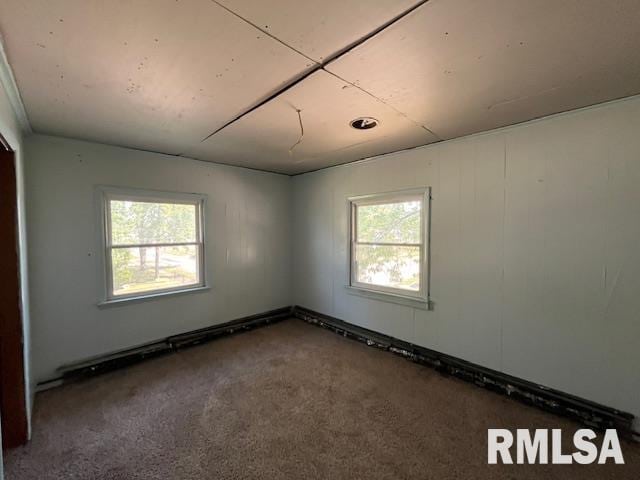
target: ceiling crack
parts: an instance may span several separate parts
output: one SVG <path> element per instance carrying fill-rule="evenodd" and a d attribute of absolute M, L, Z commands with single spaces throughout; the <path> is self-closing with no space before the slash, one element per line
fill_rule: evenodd
<path fill-rule="evenodd" d="M 301 114 L 301 110 L 296 108 L 296 110 L 298 117 L 300 129 L 300 135 L 297 141 L 290 147 L 289 151 L 289 155 L 292 156 L 294 148 L 300 144 L 303 139 L 304 135 L 304 128 Z"/>

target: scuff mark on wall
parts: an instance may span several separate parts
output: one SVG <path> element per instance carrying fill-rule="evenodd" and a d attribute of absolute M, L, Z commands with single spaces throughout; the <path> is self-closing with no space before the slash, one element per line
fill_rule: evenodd
<path fill-rule="evenodd" d="M 618 269 L 615 274 L 612 281 L 611 288 L 606 294 L 605 313 L 608 312 L 612 302 L 612 300 L 617 289 L 619 278 L 622 270 Z M 605 287 L 606 289 L 606 282 Z"/>

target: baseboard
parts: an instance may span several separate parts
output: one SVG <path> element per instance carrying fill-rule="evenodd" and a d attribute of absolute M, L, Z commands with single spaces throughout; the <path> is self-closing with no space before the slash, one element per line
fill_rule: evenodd
<path fill-rule="evenodd" d="M 57 369 L 61 376 L 42 382 L 38 383 L 38 391 L 54 387 L 72 380 L 100 374 L 122 368 L 142 361 L 171 353 L 175 351 L 208 342 L 220 337 L 250 330 L 276 322 L 292 316 L 292 307 L 286 307 L 241 318 L 221 324 L 167 337 L 163 339 L 155 341 L 109 354 L 91 358 L 63 366 Z"/>
<path fill-rule="evenodd" d="M 225 336 L 268 325 L 292 316 L 371 346 L 400 355 L 417 363 L 431 367 L 444 374 L 459 378 L 479 386 L 505 395 L 524 403 L 558 415 L 570 418 L 590 427 L 601 430 L 614 427 L 619 434 L 636 441 L 640 439 L 640 434 L 633 429 L 634 415 L 497 371 L 436 351 L 394 338 L 300 306 L 283 308 L 245 317 L 221 324 L 176 335 L 135 347 L 63 366 L 57 369 L 61 376 L 38 384 L 38 391 L 74 380 L 104 373 L 138 363 L 147 359 L 167 354 Z"/>
<path fill-rule="evenodd" d="M 598 403 L 512 376 L 439 352 L 391 337 L 300 306 L 293 306 L 293 315 L 297 318 L 329 330 L 348 338 L 400 355 L 417 363 L 431 367 L 444 374 L 459 378 L 479 386 L 505 395 L 524 403 L 558 415 L 570 418 L 595 429 L 602 430 L 614 427 L 621 436 L 637 441 L 639 433 L 633 430 L 634 415 Z"/>

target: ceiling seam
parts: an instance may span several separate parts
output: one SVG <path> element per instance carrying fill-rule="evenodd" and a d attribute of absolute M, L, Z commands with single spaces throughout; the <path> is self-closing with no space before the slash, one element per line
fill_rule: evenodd
<path fill-rule="evenodd" d="M 413 12 L 426 4 L 430 0 L 421 0 L 407 9 L 368 33 L 356 41 L 342 49 L 335 52 L 331 55 L 321 62 L 317 62 L 261 28 L 220 3 L 216 0 L 210 0 L 214 3 L 276 41 L 314 62 L 313 66 L 299 76 L 295 77 L 287 82 L 280 88 L 263 100 L 245 110 L 241 113 L 205 137 L 200 143 L 204 142 L 227 127 L 271 101 L 287 91 L 317 71 L 322 70 L 330 63 L 338 59 L 353 50 Z M 438 137 L 425 127 L 421 125 L 420 126 Z"/>
<path fill-rule="evenodd" d="M 115 143 L 101 142 L 91 139 L 83 139 L 75 137 L 71 137 L 60 135 L 44 134 L 34 133 L 37 135 L 48 137 L 65 139 L 80 142 L 85 142 L 112 147 L 137 151 L 145 153 L 160 155 L 171 157 L 178 157 L 193 161 L 224 167 L 244 169 L 259 172 L 287 176 L 290 178 L 291 174 L 279 171 L 233 164 L 216 161 L 198 159 L 181 153 L 170 153 L 156 150 L 152 150 L 139 147 L 129 146 Z"/>
<path fill-rule="evenodd" d="M 214 3 L 239 19 L 243 21 L 274 40 L 297 53 L 315 64 L 319 64 L 320 63 L 300 51 L 288 44 L 278 38 L 269 32 L 227 7 L 223 4 L 216 0 L 210 0 Z"/>
<path fill-rule="evenodd" d="M 349 81 L 337 74 L 322 67 L 322 70 L 338 79 L 368 95 L 377 101 L 381 103 L 387 107 L 393 110 L 400 115 L 415 125 L 425 130 L 432 135 L 438 140 L 442 140 L 443 139 L 432 130 L 426 126 L 408 116 L 407 114 L 399 110 L 390 104 L 386 101 L 370 92 L 362 87 L 350 81 Z"/>
<path fill-rule="evenodd" d="M 320 167 L 312 170 L 288 174 L 290 177 L 294 177 L 313 173 L 334 168 L 345 167 L 358 163 L 361 163 L 378 159 L 378 158 L 414 150 L 431 146 L 442 142 L 446 140 L 438 140 L 438 141 L 427 144 L 397 149 L 369 156 L 362 157 L 342 163 Z"/>

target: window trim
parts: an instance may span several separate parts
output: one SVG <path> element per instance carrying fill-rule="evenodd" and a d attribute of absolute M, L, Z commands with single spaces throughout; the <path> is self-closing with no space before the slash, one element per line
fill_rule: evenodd
<path fill-rule="evenodd" d="M 431 277 L 430 269 L 431 265 L 430 239 L 431 235 L 431 187 L 424 187 L 396 191 L 376 193 L 349 197 L 347 203 L 349 224 L 348 239 L 348 255 L 347 264 L 348 278 L 347 287 L 351 293 L 361 294 L 366 297 L 423 308 L 432 306 L 430 291 Z M 420 244 L 402 244 L 407 245 L 421 246 L 420 251 L 420 289 L 416 292 L 408 290 L 360 282 L 355 279 L 356 272 L 355 265 L 355 253 L 357 228 L 357 207 L 363 205 L 370 205 L 391 203 L 395 201 L 406 201 L 412 199 L 418 199 L 422 202 L 421 217 Z"/>
<path fill-rule="evenodd" d="M 209 289 L 205 257 L 206 257 L 205 213 L 207 198 L 205 194 L 186 193 L 101 185 L 96 187 L 96 191 L 99 225 L 99 240 L 101 263 L 100 274 L 101 296 L 97 306 L 125 304 L 130 302 L 155 299 L 178 294 L 201 291 Z M 179 242 L 170 244 L 196 245 L 199 255 L 197 266 L 199 282 L 192 284 L 121 295 L 113 295 L 113 286 L 112 263 L 110 252 L 113 247 L 111 243 L 111 226 L 110 201 L 119 199 L 148 202 L 185 204 L 196 206 L 196 242 Z M 118 248 L 143 246 L 140 244 L 117 245 Z M 149 247 L 158 246 L 166 246 L 170 243 L 144 244 Z"/>

